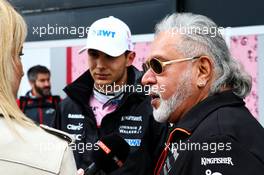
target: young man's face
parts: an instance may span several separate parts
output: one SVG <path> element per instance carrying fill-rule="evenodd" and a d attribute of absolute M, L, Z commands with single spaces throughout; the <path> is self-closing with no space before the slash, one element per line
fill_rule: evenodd
<path fill-rule="evenodd" d="M 93 49 L 88 49 L 88 60 L 90 68 L 89 68 L 91 75 L 94 80 L 95 84 L 96 87 L 100 90 L 107 88 L 109 91 L 109 86 L 106 85 L 114 85 L 112 84 L 119 85 L 126 84 L 127 78 L 127 67 L 131 65 L 134 58 L 134 54 L 133 56 L 129 55 L 132 53 L 130 53 L 126 56 L 123 54 L 117 57 L 113 57 L 106 54 L 100 51 Z"/>
<path fill-rule="evenodd" d="M 41 97 L 51 95 L 51 90 L 50 92 L 51 88 L 50 79 L 50 74 L 46 73 L 39 73 L 36 80 L 32 85 L 34 95 L 38 96 L 36 97 Z"/>

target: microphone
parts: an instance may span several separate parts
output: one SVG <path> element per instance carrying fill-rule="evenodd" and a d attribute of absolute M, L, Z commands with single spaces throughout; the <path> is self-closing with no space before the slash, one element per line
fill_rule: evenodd
<path fill-rule="evenodd" d="M 116 170 L 117 169 L 122 167 L 129 154 L 130 148 L 127 142 L 120 136 L 116 134 L 112 134 L 102 137 L 96 144 L 98 145 L 99 149 L 97 150 L 93 150 L 92 155 L 92 157 L 94 161 L 95 162 L 91 163 L 89 167 L 85 169 L 85 175 L 94 175 L 100 170 L 101 170 L 105 173 L 110 173 Z"/>

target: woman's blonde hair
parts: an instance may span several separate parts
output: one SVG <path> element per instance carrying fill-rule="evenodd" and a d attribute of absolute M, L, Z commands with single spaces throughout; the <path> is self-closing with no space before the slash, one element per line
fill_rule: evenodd
<path fill-rule="evenodd" d="M 15 99 L 13 91 L 12 83 L 15 77 L 15 68 L 14 64 L 16 59 L 18 59 L 18 55 L 21 49 L 26 37 L 27 31 L 25 22 L 20 14 L 18 14 L 14 8 L 5 0 L 0 0 L 0 41 L 1 39 L 0 46 L 0 113 L 6 120 L 12 128 L 11 121 L 12 119 L 23 125 L 34 126 L 33 122 L 25 116 L 18 106 Z"/>

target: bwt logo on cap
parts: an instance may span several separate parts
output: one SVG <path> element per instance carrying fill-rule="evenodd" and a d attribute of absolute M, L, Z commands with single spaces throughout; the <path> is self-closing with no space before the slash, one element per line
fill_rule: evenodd
<path fill-rule="evenodd" d="M 114 38 L 116 33 L 117 32 L 106 30 L 101 29 L 99 30 L 94 30 L 92 31 L 92 35 L 101 36 L 106 37 L 110 37 Z"/>

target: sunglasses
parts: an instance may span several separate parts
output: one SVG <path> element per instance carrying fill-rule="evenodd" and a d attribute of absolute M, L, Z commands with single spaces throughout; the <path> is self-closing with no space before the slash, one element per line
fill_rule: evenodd
<path fill-rule="evenodd" d="M 169 61 L 165 61 L 163 62 L 156 58 L 154 58 L 148 61 L 142 65 L 143 71 L 146 72 L 147 72 L 147 71 L 150 67 L 156 74 L 160 74 L 164 71 L 164 67 L 167 65 L 168 65 L 180 62 L 192 60 L 199 58 L 201 58 L 197 56 L 197 57 L 186 58 L 174 60 Z"/>

